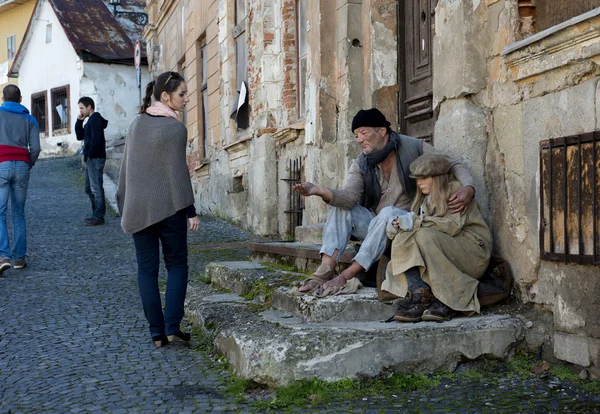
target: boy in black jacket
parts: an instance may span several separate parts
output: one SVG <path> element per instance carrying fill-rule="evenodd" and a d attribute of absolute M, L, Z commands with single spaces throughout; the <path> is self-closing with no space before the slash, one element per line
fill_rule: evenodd
<path fill-rule="evenodd" d="M 86 218 L 84 222 L 86 226 L 94 226 L 104 224 L 105 208 L 105 198 L 103 186 L 103 171 L 106 160 L 106 155 L 104 129 L 108 126 L 108 121 L 102 117 L 100 113 L 95 112 L 95 103 L 90 97 L 81 97 L 78 102 L 80 113 L 77 117 L 75 128 L 76 136 L 79 141 L 83 140 L 83 151 L 84 161 L 86 165 L 85 172 L 85 190 L 91 200 L 93 213 L 91 217 Z M 84 127 L 83 122 L 88 116 L 89 118 Z"/>

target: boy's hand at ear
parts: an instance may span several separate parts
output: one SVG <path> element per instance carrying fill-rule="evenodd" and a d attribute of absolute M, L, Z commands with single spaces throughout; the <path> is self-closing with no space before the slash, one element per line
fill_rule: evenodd
<path fill-rule="evenodd" d="M 460 213 L 460 215 L 464 215 L 466 212 L 469 204 L 473 198 L 475 193 L 475 188 L 471 186 L 467 186 L 462 188 L 454 194 L 449 198 L 448 206 L 452 213 Z"/>

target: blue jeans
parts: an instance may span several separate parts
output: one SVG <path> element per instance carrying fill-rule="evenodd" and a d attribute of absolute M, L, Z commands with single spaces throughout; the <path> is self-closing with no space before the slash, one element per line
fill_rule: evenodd
<path fill-rule="evenodd" d="M 103 170 L 105 165 L 106 159 L 102 158 L 88 158 L 86 162 L 84 181 L 85 191 L 91 201 L 93 213 L 93 216 L 97 218 L 104 219 L 106 207 L 105 206 L 105 197 L 103 185 Z"/>
<path fill-rule="evenodd" d="M 187 216 L 183 210 L 139 232 L 133 234 L 138 266 L 138 284 L 145 316 L 150 325 L 150 332 L 152 336 L 163 335 L 174 335 L 180 328 L 180 324 L 184 315 L 184 304 L 186 293 L 188 277 L 187 254 Z M 162 246 L 163 257 L 168 274 L 165 299 L 165 310 L 163 314 L 158 282 L 160 260 L 159 241 Z"/>
<path fill-rule="evenodd" d="M 385 249 L 387 243 L 386 226 L 389 219 L 396 215 L 404 215 L 408 212 L 395 206 L 384 207 L 376 216 L 366 208 L 357 204 L 350 210 L 344 210 L 340 208 L 329 206 L 328 215 L 323 232 L 323 242 L 320 253 L 332 256 L 337 248 L 339 254 L 335 258 L 337 263 L 340 254 L 344 251 L 351 235 L 363 241 L 358 252 L 353 260 L 360 264 L 365 270 L 369 270 L 372 264 L 380 259 Z"/>
<path fill-rule="evenodd" d="M 25 204 L 30 174 L 30 164 L 23 161 L 5 161 L 0 163 L 0 258 L 7 259 L 19 260 L 24 258 L 27 250 L 26 231 Z M 11 199 L 13 230 L 13 246 L 11 251 L 8 231 L 6 221 L 7 209 L 9 198 Z"/>

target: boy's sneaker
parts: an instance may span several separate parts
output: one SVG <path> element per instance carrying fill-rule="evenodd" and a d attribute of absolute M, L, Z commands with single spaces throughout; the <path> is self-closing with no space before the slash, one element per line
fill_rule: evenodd
<path fill-rule="evenodd" d="M 14 269 L 19 269 L 23 268 L 27 266 L 27 263 L 25 258 L 20 259 L 16 260 L 13 261 L 13 265 Z"/>
<path fill-rule="evenodd" d="M 6 259 L 4 259 L 0 261 L 0 275 L 11 267 L 10 260 Z"/>

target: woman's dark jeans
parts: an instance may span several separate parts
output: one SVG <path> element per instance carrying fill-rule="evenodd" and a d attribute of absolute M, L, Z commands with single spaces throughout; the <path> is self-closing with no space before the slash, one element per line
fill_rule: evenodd
<path fill-rule="evenodd" d="M 138 284 L 145 315 L 150 325 L 150 332 L 152 336 L 165 334 L 172 335 L 179 331 L 184 312 L 184 304 L 188 278 L 187 255 L 187 217 L 184 211 L 180 211 L 174 215 L 139 232 L 133 234 L 138 266 Z M 162 246 L 164 260 L 168 273 L 165 310 L 163 315 L 161 300 L 158 284 L 159 266 L 160 262 L 159 241 Z"/>

